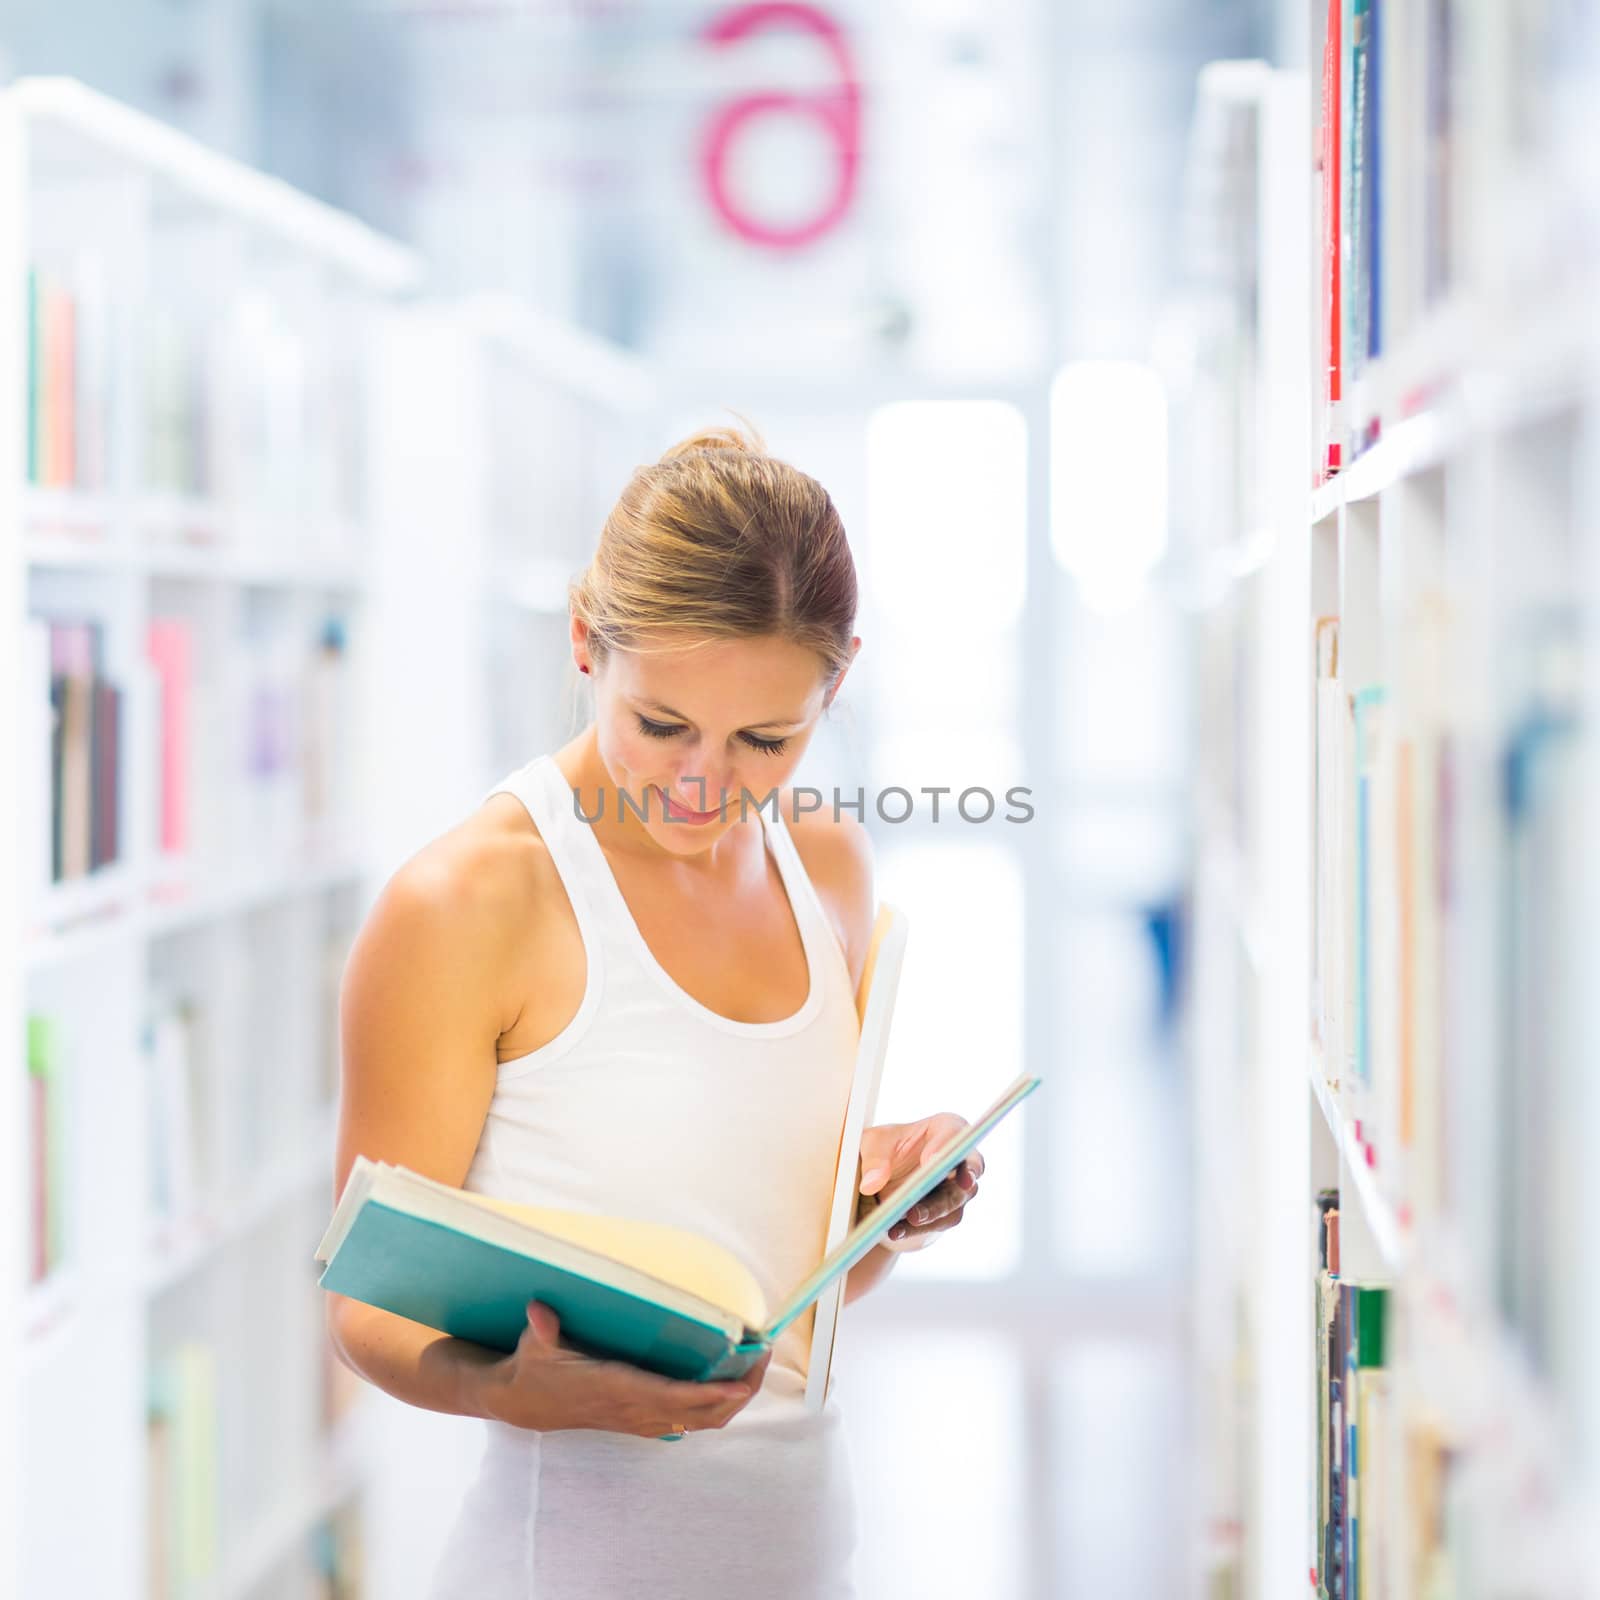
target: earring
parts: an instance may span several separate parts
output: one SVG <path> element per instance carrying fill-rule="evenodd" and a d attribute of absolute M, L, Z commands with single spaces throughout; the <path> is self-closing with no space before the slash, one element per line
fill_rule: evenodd
<path fill-rule="evenodd" d="M 588 664 L 582 664 L 579 669 L 583 674 L 588 674 L 590 670 Z"/>

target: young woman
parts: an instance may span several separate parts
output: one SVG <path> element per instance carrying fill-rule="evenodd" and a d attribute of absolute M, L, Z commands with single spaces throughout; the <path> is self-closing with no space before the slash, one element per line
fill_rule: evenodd
<path fill-rule="evenodd" d="M 462 823 L 412 856 L 390 879 L 356 939 L 341 987 L 343 1082 L 335 1193 L 360 1152 L 472 1190 L 535 1204 L 646 1218 L 703 1233 L 739 1254 L 775 1300 L 820 1261 L 857 1038 L 855 999 L 875 913 L 868 835 L 849 813 L 796 811 L 787 784 L 855 654 L 856 576 L 844 529 L 824 488 L 734 429 L 694 435 L 633 475 L 608 519 L 592 562 L 570 591 L 572 656 L 594 688 L 594 720 L 575 740 L 509 774 Z M 813 1416 L 802 1405 L 813 1314 L 797 1319 L 745 1382 L 679 1382 L 568 1347 L 553 1309 L 534 1301 L 518 1349 L 508 1356 L 345 1298 L 330 1295 L 330 1330 L 346 1363 L 407 1403 L 487 1420 L 487 1448 L 433 1583 L 438 1600 L 602 1600 L 847 1600 L 859 1526 L 837 1398 Z M 846 1304 L 882 1279 L 897 1252 L 922 1247 L 959 1220 L 984 1165 L 976 1151 L 847 1276 Z M 864 1205 L 966 1124 L 950 1113 L 867 1129 L 860 1151 Z"/>

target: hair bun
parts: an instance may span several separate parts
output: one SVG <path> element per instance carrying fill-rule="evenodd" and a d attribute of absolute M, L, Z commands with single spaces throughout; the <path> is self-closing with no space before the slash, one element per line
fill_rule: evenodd
<path fill-rule="evenodd" d="M 731 425 L 702 429 L 686 437 L 667 449 L 658 459 L 663 463 L 704 451 L 733 451 L 753 455 L 765 454 L 765 441 L 753 425 L 742 418 L 748 431 Z"/>

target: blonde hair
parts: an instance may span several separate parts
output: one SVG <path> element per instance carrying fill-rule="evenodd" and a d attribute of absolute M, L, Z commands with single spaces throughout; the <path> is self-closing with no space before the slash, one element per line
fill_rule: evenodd
<path fill-rule="evenodd" d="M 590 564 L 568 587 L 569 608 L 588 625 L 591 652 L 598 666 L 614 648 L 641 651 L 668 648 L 666 634 L 711 640 L 775 635 L 815 651 L 830 687 L 849 663 L 858 592 L 855 568 L 841 519 L 828 493 L 814 478 L 765 453 L 765 443 L 755 428 L 717 427 L 693 433 L 634 471 L 606 520 Z"/>

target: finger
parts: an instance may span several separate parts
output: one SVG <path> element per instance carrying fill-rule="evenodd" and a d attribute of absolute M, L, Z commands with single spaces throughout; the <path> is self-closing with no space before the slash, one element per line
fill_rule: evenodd
<path fill-rule="evenodd" d="M 950 1183 L 945 1183 L 936 1188 L 910 1209 L 906 1218 L 916 1227 L 933 1221 L 964 1204 L 966 1193 Z"/>
<path fill-rule="evenodd" d="M 728 1403 L 748 1399 L 750 1391 L 744 1380 L 697 1381 L 667 1378 L 623 1362 L 606 1362 L 613 1382 L 625 1396 L 653 1408 L 662 1407 L 685 1416 L 703 1413 Z"/>

